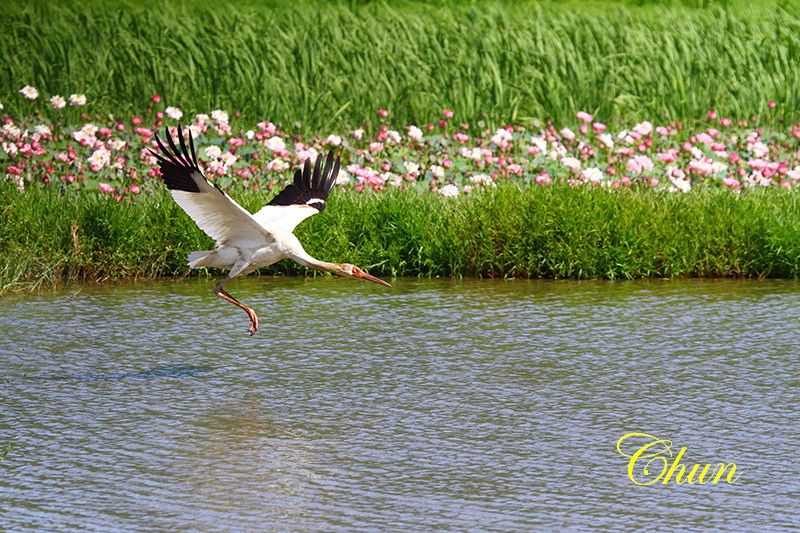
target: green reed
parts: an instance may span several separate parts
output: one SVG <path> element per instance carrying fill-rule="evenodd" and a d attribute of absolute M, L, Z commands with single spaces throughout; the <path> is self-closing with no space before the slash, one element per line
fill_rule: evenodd
<path fill-rule="evenodd" d="M 709 108 L 736 119 L 767 114 L 793 121 L 800 117 L 800 66 L 800 10 L 792 3 L 713 2 L 698 0 L 679 2 L 488 2 L 336 2 L 231 0 L 212 4 L 159 0 L 143 2 L 98 0 L 50 2 L 35 0 L 28 2 L 1 2 L 0 33 L 0 99 L 7 113 L 17 116 L 38 112 L 65 123 L 74 123 L 82 111 L 126 119 L 147 107 L 152 93 L 164 97 L 159 109 L 172 104 L 191 114 L 219 108 L 239 112 L 250 122 L 267 119 L 304 132 L 327 133 L 375 119 L 376 109 L 389 109 L 391 122 L 398 126 L 436 121 L 444 108 L 456 110 L 455 120 L 472 124 L 529 123 L 538 120 L 573 121 L 576 110 L 592 112 L 600 120 L 691 119 L 703 116 Z M 86 92 L 90 106 L 53 111 L 41 100 L 54 94 L 67 94 Z M 42 94 L 38 102 L 26 101 L 17 91 L 26 83 L 38 87 Z M 770 99 L 780 103 L 776 109 L 765 108 Z"/>
<path fill-rule="evenodd" d="M 662 277 L 768 277 L 797 278 L 800 274 L 800 195 L 791 191 L 746 191 L 739 195 L 726 190 L 700 190 L 685 194 L 632 189 L 599 190 L 586 188 L 521 186 L 507 183 L 493 189 L 453 198 L 388 191 L 383 193 L 334 192 L 325 211 L 303 223 L 296 231 L 309 253 L 324 260 L 353 262 L 383 276 L 434 276 L 632 279 Z M 21 193 L 5 182 L 0 185 L 0 284 L 3 290 L 31 290 L 64 282 L 188 275 L 185 258 L 188 251 L 213 248 L 213 244 L 163 191 L 131 201 L 117 201 L 100 194 L 61 192 L 56 188 L 32 188 Z M 254 210 L 269 198 L 249 190 L 233 193 L 244 207 Z M 307 274 L 303 268 L 287 259 L 268 269 L 264 273 L 291 275 Z"/>

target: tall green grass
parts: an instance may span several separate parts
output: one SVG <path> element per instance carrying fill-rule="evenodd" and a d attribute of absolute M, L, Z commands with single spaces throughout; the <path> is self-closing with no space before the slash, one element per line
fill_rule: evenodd
<path fill-rule="evenodd" d="M 323 260 L 352 262 L 383 276 L 439 276 L 627 279 L 661 277 L 800 277 L 800 195 L 789 191 L 746 191 L 739 196 L 724 189 L 660 194 L 647 190 L 606 190 L 572 189 L 567 186 L 521 187 L 507 183 L 495 189 L 455 198 L 392 192 L 379 194 L 333 193 L 327 210 L 303 223 L 296 231 L 309 253 Z M 30 189 L 21 194 L 5 182 L 0 187 L 0 281 L 3 290 L 34 289 L 68 281 L 82 281 L 189 274 L 184 258 L 189 251 L 213 248 L 213 244 L 164 192 L 118 203 L 105 195 L 61 193 L 55 188 Z M 235 195 L 245 208 L 256 209 L 268 199 L 250 190 Z M 267 270 L 274 274 L 305 274 L 304 268 L 285 260 Z"/>
<path fill-rule="evenodd" d="M 577 109 L 594 113 L 600 120 L 669 118 L 683 121 L 699 117 L 712 107 L 725 116 L 744 118 L 764 113 L 789 120 L 798 120 L 800 107 L 800 6 L 791 2 L 714 2 L 699 0 L 680 2 L 488 2 L 338 2 L 229 0 L 213 3 L 178 1 L 33 0 L 26 2 L 0 2 L 0 101 L 11 116 L 40 111 L 57 120 L 76 118 L 81 109 L 49 110 L 42 98 L 85 91 L 90 101 L 89 112 L 126 118 L 148 106 L 151 94 L 161 94 L 165 103 L 195 114 L 218 108 L 242 112 L 242 120 L 270 120 L 318 134 L 374 120 L 376 109 L 387 108 L 395 125 L 436 121 L 442 109 L 454 109 L 458 122 L 525 123 L 538 119 L 573 120 Z M 25 84 L 35 85 L 43 92 L 39 102 L 27 102 L 17 91 Z M 765 108 L 768 100 L 780 102 L 776 109 Z"/>

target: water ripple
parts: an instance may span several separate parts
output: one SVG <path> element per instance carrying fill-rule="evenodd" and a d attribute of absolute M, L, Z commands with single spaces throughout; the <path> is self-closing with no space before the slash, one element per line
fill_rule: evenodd
<path fill-rule="evenodd" d="M 1 442 L 14 445 L 0 465 L 1 528 L 16 531 L 249 531 L 628 530 L 630 526 L 691 531 L 714 529 L 787 531 L 800 524 L 794 503 L 800 495 L 792 444 L 799 427 L 800 283 L 779 281 L 598 282 L 397 280 L 393 289 L 325 278 L 310 280 L 255 278 L 232 283 L 235 297 L 259 310 L 264 325 L 256 337 L 247 336 L 247 316 L 211 295 L 208 281 L 160 282 L 87 288 L 77 294 L 44 295 L 7 301 L 0 312 Z M 627 462 L 614 450 L 617 439 L 630 432 L 646 432 L 687 447 L 687 465 L 734 461 L 744 472 L 737 484 L 635 486 L 627 477 Z"/>

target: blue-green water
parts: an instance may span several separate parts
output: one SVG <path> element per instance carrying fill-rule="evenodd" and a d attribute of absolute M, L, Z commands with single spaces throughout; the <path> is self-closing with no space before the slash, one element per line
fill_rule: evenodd
<path fill-rule="evenodd" d="M 88 287 L 77 292 L 5 298 L 0 313 L 0 456 L 6 443 L 13 446 L 0 465 L 0 531 L 389 531 L 678 530 L 787 531 L 800 528 L 800 466 L 795 455 L 800 426 L 800 283 L 780 281 L 692 281 L 602 282 L 395 280 L 393 289 L 350 280 L 249 278 L 229 284 L 230 293 L 259 312 L 263 328 L 251 338 L 245 313 L 211 295 L 212 280 L 168 281 Z M 638 432 L 672 440 L 676 454 L 684 446 L 683 465 L 735 463 L 741 477 L 734 483 L 636 485 L 628 476 L 628 459 L 615 450 L 621 436 Z M 634 476 L 646 481 L 641 460 Z"/>

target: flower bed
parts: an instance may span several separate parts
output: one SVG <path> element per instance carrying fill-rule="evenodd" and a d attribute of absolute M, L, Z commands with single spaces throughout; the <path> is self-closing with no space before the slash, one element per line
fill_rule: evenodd
<path fill-rule="evenodd" d="M 84 113 L 82 124 L 53 124 L 33 116 L 20 121 L 5 116 L 0 133 L 5 178 L 16 182 L 19 189 L 60 184 L 80 191 L 96 191 L 118 199 L 148 193 L 158 186 L 156 162 L 149 149 L 157 149 L 154 133 L 166 127 L 176 136 L 178 123 L 184 124 L 184 135 L 192 134 L 205 175 L 223 188 L 271 189 L 282 186 L 305 159 L 331 149 L 342 155 L 343 165 L 337 183 L 341 188 L 364 192 L 396 188 L 453 197 L 508 180 L 544 187 L 560 180 L 576 187 L 641 187 L 685 193 L 698 188 L 718 187 L 737 192 L 750 188 L 795 188 L 800 181 L 799 126 L 771 122 L 770 117 L 741 119 L 718 116 L 713 110 L 690 126 L 675 122 L 605 125 L 583 110 L 577 112 L 574 124 L 544 124 L 534 132 L 519 125 L 488 129 L 484 123 L 472 124 L 460 123 L 452 110 L 443 110 L 441 119 L 427 124 L 391 126 L 389 112 L 379 109 L 376 122 L 335 134 L 302 137 L 266 120 L 250 125 L 232 125 L 230 113 L 220 110 L 190 116 L 174 106 L 167 106 L 155 94 L 146 113 L 126 119 L 90 117 Z M 85 95 L 73 94 L 68 98 L 55 94 L 48 99 L 53 109 L 87 105 Z M 21 96 L 33 100 L 40 98 L 37 88 L 27 86 L 20 90 Z"/>

